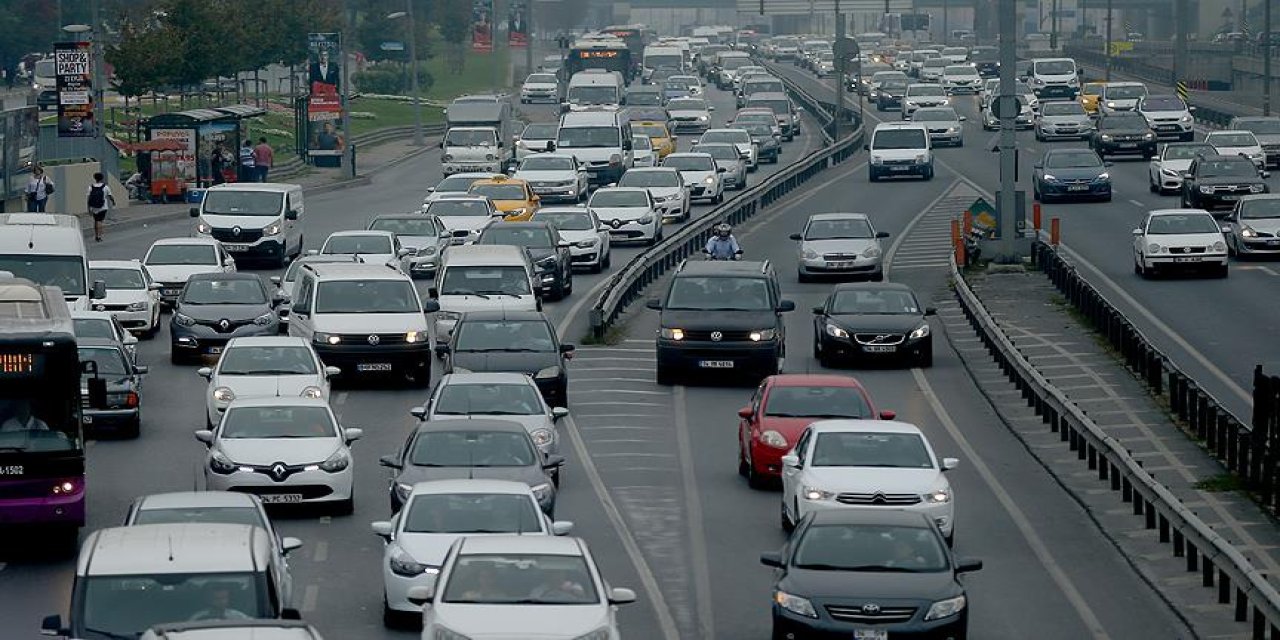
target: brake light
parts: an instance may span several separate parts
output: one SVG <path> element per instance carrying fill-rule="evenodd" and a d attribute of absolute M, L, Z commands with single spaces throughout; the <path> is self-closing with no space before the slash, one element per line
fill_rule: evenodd
<path fill-rule="evenodd" d="M 125 397 L 125 403 L 126 407 L 131 408 L 135 408 L 139 406 L 139 395 L 135 392 L 128 392 Z"/>

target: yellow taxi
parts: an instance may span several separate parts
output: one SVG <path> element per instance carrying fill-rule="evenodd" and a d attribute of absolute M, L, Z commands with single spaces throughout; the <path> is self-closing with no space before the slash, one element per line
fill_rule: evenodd
<path fill-rule="evenodd" d="M 492 201 L 496 209 L 504 214 L 504 221 L 528 221 L 538 207 L 540 199 L 532 190 L 529 184 L 524 180 L 499 175 L 492 178 L 478 180 L 472 183 L 468 192 L 475 195 L 482 195 Z"/>
<path fill-rule="evenodd" d="M 676 139 L 668 129 L 665 123 L 653 121 L 639 121 L 631 123 L 633 135 L 642 135 L 648 137 L 651 141 L 654 152 L 660 160 L 676 150 Z"/>
<path fill-rule="evenodd" d="M 1098 101 L 1101 94 L 1102 90 L 1106 83 L 1102 82 L 1090 82 L 1084 84 L 1081 88 L 1079 99 L 1080 103 L 1086 112 L 1092 115 L 1097 113 L 1098 109 Z"/>

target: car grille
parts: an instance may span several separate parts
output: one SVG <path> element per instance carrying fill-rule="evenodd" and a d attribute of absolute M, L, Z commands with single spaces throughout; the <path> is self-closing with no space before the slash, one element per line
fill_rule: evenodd
<path fill-rule="evenodd" d="M 884 160 L 882 164 L 891 166 L 894 165 L 913 165 L 915 164 L 914 160 L 906 159 L 896 159 L 894 160 Z"/>
<path fill-rule="evenodd" d="M 261 229 L 241 229 L 239 233 L 235 233 L 234 229 L 215 228 L 210 231 L 213 238 L 222 242 L 243 243 L 248 243 L 257 241 L 262 237 L 263 233 Z"/>
<path fill-rule="evenodd" d="M 1111 134 L 1112 138 L 1114 142 L 1136 142 L 1141 141 L 1145 138 L 1143 135 L 1129 134 Z"/>
<path fill-rule="evenodd" d="M 826 261 L 835 261 L 856 260 L 859 256 L 855 253 L 830 253 L 826 254 L 823 254 L 822 258 Z"/>
<path fill-rule="evenodd" d="M 1169 247 L 1169 252 L 1172 254 L 1202 254 L 1206 252 L 1207 248 L 1203 246 L 1195 246 L 1191 247 Z"/>
<path fill-rule="evenodd" d="M 842 493 L 837 495 L 836 501 L 843 504 L 854 505 L 887 506 L 906 506 L 918 504 L 923 499 L 917 494 L 887 494 L 876 492 L 878 493 Z"/>
<path fill-rule="evenodd" d="M 855 333 L 854 338 L 859 344 L 868 345 L 894 345 L 901 344 L 905 339 L 905 334 L 886 334 L 864 333 Z"/>
<path fill-rule="evenodd" d="M 377 334 L 357 333 L 345 333 L 339 335 L 342 344 L 394 345 L 401 344 L 406 344 L 406 333 L 381 333 Z"/>
<path fill-rule="evenodd" d="M 122 312 L 127 311 L 128 304 L 104 304 L 96 303 L 92 306 L 95 311 L 115 312 Z"/>
<path fill-rule="evenodd" d="M 221 319 L 219 320 L 196 320 L 197 324 L 213 328 L 220 333 L 229 333 L 234 332 L 237 328 L 253 324 L 253 320 L 235 320 Z"/>
<path fill-rule="evenodd" d="M 749 341 L 752 332 L 748 330 L 685 330 L 685 340 L 714 341 Z M 721 334 L 719 340 L 713 336 L 713 333 Z"/>
<path fill-rule="evenodd" d="M 1274 144 L 1272 145 L 1263 145 L 1262 147 L 1265 153 L 1272 155 L 1280 155 L 1280 144 Z"/>
<path fill-rule="evenodd" d="M 1215 195 L 1249 194 L 1251 191 L 1250 187 L 1246 185 L 1210 185 L 1211 192 Z"/>
<path fill-rule="evenodd" d="M 902 623 L 911 620 L 917 610 L 917 607 L 881 607 L 871 604 L 866 605 L 826 605 L 827 613 L 835 620 L 843 622 L 882 624 Z"/>

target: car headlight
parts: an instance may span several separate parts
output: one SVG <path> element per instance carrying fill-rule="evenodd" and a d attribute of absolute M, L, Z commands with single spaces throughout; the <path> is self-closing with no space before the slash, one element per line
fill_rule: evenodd
<path fill-rule="evenodd" d="M 534 430 L 531 434 L 531 437 L 535 444 L 540 447 L 545 447 L 550 445 L 554 439 L 554 435 L 552 431 L 548 429 L 543 428 Z"/>
<path fill-rule="evenodd" d="M 307 386 L 302 391 L 300 395 L 301 397 L 313 399 L 321 399 L 323 396 L 323 391 L 320 387 L 314 386 Z"/>
<path fill-rule="evenodd" d="M 925 619 L 926 621 L 939 619 L 953 616 L 964 610 L 967 604 L 967 600 L 965 595 L 960 595 L 955 597 L 933 603 L 926 614 Z"/>
<path fill-rule="evenodd" d="M 195 320 L 187 315 L 180 313 L 175 313 L 173 317 L 173 322 L 179 326 L 188 327 L 195 325 Z"/>
<path fill-rule="evenodd" d="M 1212 187 L 1208 186 L 1201 186 L 1199 189 L 1202 194 L 1209 194 L 1213 192 L 1213 191 Z"/>
<path fill-rule="evenodd" d="M 1266 189 L 1265 185 L 1259 184 L 1253 184 L 1255 185 L 1250 185 L 1250 189 L 1251 193 L 1262 193 Z"/>
<path fill-rule="evenodd" d="M 276 317 L 274 313 L 266 313 L 254 318 L 253 323 L 258 326 L 266 326 L 270 324 Z"/>
<path fill-rule="evenodd" d="M 560 376 L 562 371 L 561 366 L 550 366 L 540 370 L 536 373 L 535 378 L 552 378 Z"/>
<path fill-rule="evenodd" d="M 397 575 L 407 577 L 414 577 L 427 572 L 430 567 L 423 563 L 418 562 L 411 556 L 401 548 L 397 546 L 390 557 L 388 564 L 390 570 Z M 435 573 L 438 573 L 439 569 L 435 567 Z"/>
<path fill-rule="evenodd" d="M 454 159 L 453 158 L 451 154 L 443 154 L 442 158 L 442 162 L 446 163 L 450 162 Z"/>
<path fill-rule="evenodd" d="M 1191 115 L 1187 114 L 1188 115 L 1183 115 L 1180 120 L 1184 123 L 1189 123 L 1193 122 L 1194 118 Z"/>
<path fill-rule="evenodd" d="M 909 339 L 919 339 L 930 335 L 930 326 L 926 323 L 918 327 L 909 334 Z"/>
<path fill-rule="evenodd" d="M 1152 132 L 1148 132 L 1144 134 L 1144 139 L 1148 140 L 1152 140 L 1155 139 L 1155 134 Z"/>
<path fill-rule="evenodd" d="M 336 345 L 341 344 L 341 337 L 335 334 L 316 332 L 313 336 L 313 342 L 321 344 Z"/>
<path fill-rule="evenodd" d="M 229 387 L 221 386 L 215 389 L 212 395 L 215 401 L 219 402 L 230 403 L 235 399 L 235 394 Z"/>
<path fill-rule="evenodd" d="M 704 179 L 704 183 L 709 185 L 714 184 L 714 176 L 708 176 L 708 177 Z"/>
<path fill-rule="evenodd" d="M 1117 103 L 1109 101 L 1105 103 L 1108 108 L 1115 108 Z"/>
<path fill-rule="evenodd" d="M 834 498 L 835 494 L 834 492 L 824 490 L 820 488 L 806 486 L 802 488 L 801 494 L 804 499 L 811 501 L 815 501 L 826 500 Z"/>
<path fill-rule="evenodd" d="M 818 616 L 811 602 L 807 599 L 784 592 L 779 590 L 774 592 L 774 603 L 786 610 L 798 615 L 816 619 Z"/>
<path fill-rule="evenodd" d="M 587 239 L 576 242 L 575 245 L 579 248 L 590 248 L 595 246 L 599 244 L 599 237 L 593 237 Z"/>
<path fill-rule="evenodd" d="M 1114 138 L 1109 134 L 1102 134 L 1100 138 L 1104 141 L 1110 141 Z"/>
<path fill-rule="evenodd" d="M 922 164 L 926 162 L 927 158 L 925 154 L 919 154 L 915 156 L 915 162 L 918 164 Z"/>
<path fill-rule="evenodd" d="M 345 449 L 340 449 L 318 465 L 319 469 L 329 473 L 336 473 L 347 469 L 351 462 L 350 457 Z"/>
<path fill-rule="evenodd" d="M 418 249 L 417 254 L 419 256 L 426 257 L 430 257 L 435 255 L 438 251 L 438 247 L 434 245 L 425 246 Z"/>
<path fill-rule="evenodd" d="M 872 155 L 870 159 L 872 165 L 879 165 L 883 164 L 884 160 L 881 156 Z"/>
<path fill-rule="evenodd" d="M 959 129 L 958 127 L 948 127 L 946 131 L 947 133 L 952 134 L 956 133 L 960 130 Z"/>
<path fill-rule="evenodd" d="M 876 245 L 872 245 L 863 251 L 861 255 L 866 258 L 876 258 L 882 256 L 882 250 L 880 246 Z"/>
<path fill-rule="evenodd" d="M 1054 175 L 1050 174 L 1043 174 L 1042 179 L 1046 182 L 1057 182 L 1058 179 Z"/>
<path fill-rule="evenodd" d="M 763 329 L 750 332 L 749 336 L 750 340 L 758 342 L 762 341 L 773 340 L 776 334 L 776 329 Z"/>
<path fill-rule="evenodd" d="M 922 495 L 923 500 L 927 503 L 934 504 L 942 504 L 950 502 L 952 498 L 951 489 L 943 487 L 945 488 L 938 488 Z"/>
<path fill-rule="evenodd" d="M 679 341 L 685 339 L 685 332 L 680 328 L 661 328 L 660 333 L 661 337 L 668 339 Z"/>
<path fill-rule="evenodd" d="M 1226 245 L 1224 241 L 1219 240 L 1212 245 L 1212 249 L 1216 252 L 1222 252 L 1226 251 Z"/>
<path fill-rule="evenodd" d="M 762 443 L 768 446 L 779 449 L 785 449 L 789 446 L 786 438 L 779 432 L 772 430 L 762 432 L 759 438 Z"/>
<path fill-rule="evenodd" d="M 832 323 L 827 323 L 825 326 L 825 332 L 832 337 L 841 338 L 848 338 L 850 334 L 844 329 Z"/>
<path fill-rule="evenodd" d="M 611 640 L 612 636 L 610 629 L 607 626 L 591 631 L 592 632 L 574 638 L 573 640 Z"/>
<path fill-rule="evenodd" d="M 131 303 L 126 306 L 126 311 L 133 312 L 139 312 L 144 311 L 149 307 L 149 303 L 145 301 L 140 301 Z"/>
<path fill-rule="evenodd" d="M 642 225 L 647 225 L 653 223 L 655 218 L 651 215 L 647 214 L 639 218 L 637 222 Z"/>
<path fill-rule="evenodd" d="M 700 115 L 702 116 L 698 116 L 698 120 L 701 121 L 708 121 L 709 117 L 705 115 Z"/>
<path fill-rule="evenodd" d="M 424 332 L 416 331 L 408 331 L 405 335 L 405 342 L 408 344 L 415 344 L 427 341 L 427 337 Z"/>
<path fill-rule="evenodd" d="M 1180 173 L 1172 169 L 1162 168 L 1161 170 L 1161 174 L 1168 177 L 1181 177 Z"/>
<path fill-rule="evenodd" d="M 196 232 L 200 234 L 209 234 L 211 231 L 211 226 L 203 222 L 201 222 L 196 224 Z"/>
<path fill-rule="evenodd" d="M 813 250 L 814 249 L 806 248 L 802 250 L 802 258 L 809 260 L 813 260 L 818 258 L 820 254 Z"/>
<path fill-rule="evenodd" d="M 228 475 L 237 471 L 237 465 L 233 462 L 220 451 L 214 448 L 210 453 L 208 465 L 212 472 L 222 475 Z"/>
<path fill-rule="evenodd" d="M 278 223 L 274 223 L 269 225 L 263 229 L 263 235 L 267 236 L 271 236 L 278 235 L 281 230 L 281 225 Z"/>
<path fill-rule="evenodd" d="M 1163 251 L 1163 247 L 1161 245 L 1154 243 L 1150 243 L 1147 248 L 1147 252 L 1151 254 L 1158 254 Z"/>
<path fill-rule="evenodd" d="M 1257 231 L 1249 227 L 1245 226 L 1240 228 L 1240 235 L 1245 238 L 1254 238 L 1258 237 Z"/>
<path fill-rule="evenodd" d="M 1093 181 L 1098 182 L 1109 181 L 1111 177 L 1108 172 L 1103 172 L 1096 177 Z"/>
<path fill-rule="evenodd" d="M 553 486 L 549 483 L 542 483 L 532 487 L 531 490 L 539 501 L 549 498 L 553 492 Z"/>

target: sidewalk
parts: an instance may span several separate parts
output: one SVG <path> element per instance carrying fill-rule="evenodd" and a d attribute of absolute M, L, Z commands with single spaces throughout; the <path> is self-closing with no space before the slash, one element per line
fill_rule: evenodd
<path fill-rule="evenodd" d="M 1004 332 L 1028 361 L 1102 428 L 1124 446 L 1157 479 L 1212 528 L 1248 558 L 1271 583 L 1280 585 L 1280 529 L 1259 506 L 1238 490 L 1221 466 L 1189 435 L 1176 426 L 1169 415 L 1105 345 L 1075 317 L 1066 302 L 1042 273 L 1022 271 L 966 274 L 966 280 Z M 938 309 L 940 318 L 969 371 L 1007 423 L 1033 453 L 1081 503 L 1141 573 L 1184 616 L 1202 638 L 1249 638 L 1247 625 L 1233 621 L 1232 607 L 1216 604 L 1216 590 L 1201 588 L 1199 574 L 1185 572 L 1184 559 L 1173 557 L 1154 531 L 1146 529 L 1140 516 L 1097 480 L 1097 473 L 1082 468 L 1075 452 L 1044 424 L 998 368 L 972 330 L 957 302 L 949 301 Z"/>

